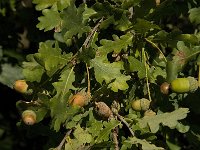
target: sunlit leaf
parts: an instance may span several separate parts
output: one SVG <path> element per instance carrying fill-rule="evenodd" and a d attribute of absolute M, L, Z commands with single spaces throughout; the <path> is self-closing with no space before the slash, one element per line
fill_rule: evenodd
<path fill-rule="evenodd" d="M 167 126 L 172 129 L 176 128 L 176 126 L 177 126 L 179 122 L 178 121 L 183 119 L 186 118 L 187 114 L 188 112 L 189 114 L 189 109 L 187 108 L 180 108 L 176 110 L 175 110 L 172 112 L 162 113 L 164 114 L 159 114 L 155 116 L 146 116 L 139 120 L 139 123 L 140 127 L 144 128 L 148 126 L 149 126 L 150 129 L 152 133 L 156 133 L 159 129 L 160 124 L 164 125 L 162 126 Z"/>
<path fill-rule="evenodd" d="M 131 148 L 130 145 L 137 145 L 137 148 L 139 144 L 140 145 L 142 146 L 142 150 L 164 150 L 164 148 L 155 146 L 155 145 L 149 142 L 144 139 L 139 139 L 135 137 L 130 137 L 132 138 L 129 138 L 123 142 L 123 146 L 122 146 L 121 150 L 126 150 L 127 146 L 130 148 Z"/>
<path fill-rule="evenodd" d="M 115 53 L 119 53 L 122 50 L 126 51 L 128 47 L 129 46 L 133 43 L 132 42 L 133 35 L 129 33 L 128 33 L 124 35 L 123 34 L 120 38 L 116 35 L 113 35 L 114 41 L 104 39 L 100 41 L 100 42 L 102 46 L 98 48 L 100 49 L 97 50 L 99 50 L 101 54 L 106 55 L 111 52 L 114 51 Z"/>
<path fill-rule="evenodd" d="M 110 81 L 115 80 L 109 86 L 113 91 L 117 92 L 119 90 L 126 90 L 128 88 L 128 84 L 125 82 L 128 81 L 130 78 L 130 76 L 128 76 L 121 74 L 120 70 L 123 70 L 123 64 L 120 62 L 109 63 L 107 60 L 102 57 L 96 57 L 96 58 L 91 60 L 91 66 L 94 67 L 96 81 L 97 80 L 101 85 L 104 80 L 107 83 L 112 82 Z"/>
<path fill-rule="evenodd" d="M 42 12 L 44 16 L 39 17 L 38 20 L 40 21 L 37 25 L 37 26 L 40 30 L 44 29 L 44 31 L 48 31 L 51 30 L 60 24 L 62 20 L 61 20 L 59 12 L 51 9 L 44 9 Z"/>
<path fill-rule="evenodd" d="M 189 10 L 189 18 L 191 22 L 196 24 L 200 24 L 200 15 L 199 17 L 200 11 L 200 7 L 196 8 L 193 8 Z"/>

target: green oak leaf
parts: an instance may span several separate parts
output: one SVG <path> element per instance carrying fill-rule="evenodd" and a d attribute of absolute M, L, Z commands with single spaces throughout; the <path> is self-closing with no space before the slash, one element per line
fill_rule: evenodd
<path fill-rule="evenodd" d="M 22 79 L 25 77 L 22 74 L 22 68 L 18 67 L 20 66 L 9 64 L 10 63 L 5 63 L 4 65 L 4 63 L 0 65 L 1 70 L 0 77 L 0 82 L 4 84 L 5 85 L 6 85 L 11 88 L 13 88 L 13 83 L 17 80 Z"/>
<path fill-rule="evenodd" d="M 115 21 L 114 25 L 115 24 L 116 25 L 115 29 L 122 31 L 126 31 L 126 30 L 130 29 L 130 28 L 132 24 L 129 20 L 128 16 L 126 12 L 125 11 L 122 15 L 120 20 Z"/>
<path fill-rule="evenodd" d="M 44 9 L 42 12 L 44 16 L 39 17 L 38 20 L 41 21 L 37 24 L 37 28 L 41 29 L 40 30 L 44 29 L 44 31 L 48 31 L 51 30 L 56 27 L 59 26 L 59 25 L 61 22 L 62 21 L 60 17 L 60 13 L 57 11 L 50 9 Z"/>
<path fill-rule="evenodd" d="M 84 144 L 87 143 L 91 143 L 93 139 L 92 135 L 90 134 L 85 130 L 80 127 L 80 124 L 76 126 L 76 129 L 73 134 L 76 139 L 80 141 L 80 143 Z"/>
<path fill-rule="evenodd" d="M 72 117 L 74 118 L 70 121 L 66 122 L 65 126 L 66 126 L 67 129 L 71 129 L 75 127 L 76 125 L 81 123 L 83 119 L 83 118 L 87 117 L 89 113 L 91 110 L 87 111 L 83 114 L 78 114 Z"/>
<path fill-rule="evenodd" d="M 53 85 L 55 88 L 57 92 L 55 96 L 52 99 L 51 97 L 50 103 L 51 115 L 53 119 L 52 125 L 56 131 L 59 131 L 60 127 L 60 125 L 66 121 L 68 119 L 72 119 L 73 116 L 77 113 L 78 109 L 79 108 L 73 107 L 67 107 L 68 105 L 68 100 L 71 94 L 70 89 L 75 89 L 73 85 L 72 84 L 75 80 L 74 72 L 73 71 L 73 67 L 72 69 L 68 69 L 62 72 L 60 80 L 58 82 L 54 82 Z"/>
<path fill-rule="evenodd" d="M 26 80 L 32 82 L 34 81 L 39 82 L 41 81 L 41 78 L 44 72 L 45 72 L 44 67 L 39 64 L 35 59 L 33 54 L 29 54 L 27 57 L 27 62 L 23 62 L 23 74 Z"/>
<path fill-rule="evenodd" d="M 149 126 L 150 129 L 152 133 L 156 133 L 159 129 L 159 125 L 162 124 L 163 126 L 167 126 L 172 129 L 176 128 L 176 126 L 180 126 L 178 120 L 182 120 L 182 119 L 186 118 L 187 114 L 188 112 L 189 114 L 189 109 L 187 108 L 180 108 L 176 110 L 175 110 L 172 112 L 167 113 L 159 114 L 155 116 L 146 116 L 141 119 L 139 119 L 139 125 L 141 128 L 145 128 L 145 127 Z"/>
<path fill-rule="evenodd" d="M 120 126 L 120 122 L 114 119 L 111 119 L 110 122 L 108 122 L 104 121 L 103 124 L 105 128 L 102 130 L 101 131 L 97 138 L 95 139 L 95 143 L 99 143 L 103 141 L 108 141 L 109 140 L 109 136 L 111 132 L 111 130 L 118 126 L 119 124 Z"/>
<path fill-rule="evenodd" d="M 81 142 L 77 139 L 72 139 L 69 137 L 67 137 L 66 140 L 67 141 L 65 145 L 65 150 L 77 150 L 82 148 L 83 146 Z"/>
<path fill-rule="evenodd" d="M 38 53 L 35 54 L 35 57 L 42 62 L 44 66 L 47 71 L 47 74 L 50 75 L 56 71 L 54 70 L 56 70 L 60 67 L 67 64 L 70 60 L 71 56 L 71 54 L 61 53 L 63 51 L 59 48 L 58 44 L 53 41 L 45 41 L 47 42 L 42 42 L 40 43 Z"/>
<path fill-rule="evenodd" d="M 58 82 L 54 82 L 53 85 L 55 88 L 57 92 L 57 96 L 58 95 L 62 98 L 63 98 L 65 94 L 69 92 L 70 89 L 75 89 L 75 87 L 71 84 L 75 81 L 75 77 L 74 73 L 73 68 L 69 69 L 68 69 L 62 72 L 62 75 L 61 73 L 60 78 Z"/>
<path fill-rule="evenodd" d="M 53 7 L 55 9 L 62 10 L 67 7 L 70 6 L 71 2 L 72 4 L 72 0 L 33 0 L 33 3 L 36 4 L 36 10 L 42 10 L 49 7 Z"/>
<path fill-rule="evenodd" d="M 61 18 L 63 19 L 62 26 L 64 34 L 64 38 L 66 41 L 72 38 L 72 36 L 77 35 L 79 39 L 81 37 L 83 33 L 90 31 L 90 27 L 86 25 L 87 21 L 91 15 L 92 16 L 96 12 L 91 9 L 87 8 L 85 4 L 81 4 L 77 9 L 75 5 L 72 5 L 64 10 L 61 14 Z"/>
<path fill-rule="evenodd" d="M 122 150 L 126 150 L 127 148 L 131 148 L 131 145 L 136 145 L 138 148 L 138 144 L 142 146 L 142 150 L 164 150 L 164 148 L 160 147 L 155 146 L 157 145 L 152 144 L 146 140 L 144 139 L 139 139 L 135 137 L 131 137 L 131 138 L 126 139 L 128 140 L 123 141 L 123 145 L 121 149 Z"/>
<path fill-rule="evenodd" d="M 137 19 L 137 21 L 135 25 L 133 25 L 133 29 L 137 32 L 141 34 L 144 34 L 149 31 L 155 29 L 160 30 L 160 27 L 159 26 L 152 23 L 146 20 L 142 19 Z"/>
<path fill-rule="evenodd" d="M 199 17 L 200 11 L 200 7 L 196 8 L 193 8 L 189 10 L 189 18 L 191 22 L 196 24 L 200 24 L 200 15 Z"/>
<path fill-rule="evenodd" d="M 141 79 L 146 77 L 146 71 L 144 63 L 135 58 L 131 56 L 129 56 L 128 59 L 130 67 L 130 71 L 135 72 L 137 72 L 139 78 Z"/>
<path fill-rule="evenodd" d="M 100 133 L 103 128 L 103 126 L 102 121 L 99 121 L 95 120 L 95 121 L 90 124 L 92 125 L 88 128 L 88 132 L 92 134 L 93 137 L 97 137 Z"/>
<path fill-rule="evenodd" d="M 200 47 L 198 46 L 191 47 L 187 47 L 183 41 L 179 41 L 177 44 L 177 49 L 173 49 L 175 50 L 168 56 L 167 66 L 166 67 L 167 76 L 167 80 L 169 83 L 173 80 L 177 78 L 179 72 L 183 70 L 186 65 L 189 61 L 195 58 L 195 56 L 199 54 L 200 52 Z"/>
<path fill-rule="evenodd" d="M 122 62 L 116 62 L 110 63 L 103 57 L 97 57 L 93 59 L 90 62 L 91 67 L 94 67 L 96 81 L 97 80 L 101 85 L 104 80 L 107 83 L 112 82 L 110 81 L 115 80 L 108 86 L 115 92 L 117 92 L 119 90 L 124 90 L 128 89 L 128 84 L 125 82 L 128 81 L 130 78 L 130 76 L 123 75 L 120 71 L 123 70 L 123 66 Z"/>
<path fill-rule="evenodd" d="M 116 53 L 122 52 L 120 51 L 122 50 L 126 51 L 128 46 L 130 46 L 132 43 L 133 35 L 130 33 L 126 33 L 128 34 L 123 35 L 119 38 L 117 35 L 113 35 L 114 41 L 110 40 L 102 39 L 100 42 L 102 46 L 98 48 L 99 52 L 103 55 L 107 55 L 109 53 L 113 51 Z"/>

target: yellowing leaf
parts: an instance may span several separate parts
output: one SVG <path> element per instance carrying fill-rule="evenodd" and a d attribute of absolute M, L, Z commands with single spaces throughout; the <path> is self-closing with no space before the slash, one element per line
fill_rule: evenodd
<path fill-rule="evenodd" d="M 128 84 L 125 82 L 128 81 L 130 78 L 130 76 L 123 75 L 120 71 L 123 70 L 123 66 L 122 62 L 118 62 L 110 63 L 107 61 L 102 57 L 97 57 L 91 60 L 91 66 L 94 67 L 96 81 L 97 80 L 101 85 L 104 80 L 107 83 L 112 82 L 110 81 L 114 80 L 109 86 L 113 91 L 117 92 L 119 90 L 124 90 L 128 89 Z"/>
<path fill-rule="evenodd" d="M 167 126 L 172 129 L 177 128 L 175 127 L 179 124 L 178 120 L 182 120 L 182 119 L 186 118 L 187 114 L 188 112 L 189 114 L 189 109 L 187 108 L 180 108 L 176 110 L 175 110 L 172 112 L 167 113 L 159 114 L 155 116 L 146 116 L 139 120 L 139 125 L 141 128 L 145 128 L 145 127 L 149 126 L 150 129 L 152 133 L 156 133 L 159 129 L 159 125 L 162 124 L 163 126 Z"/>

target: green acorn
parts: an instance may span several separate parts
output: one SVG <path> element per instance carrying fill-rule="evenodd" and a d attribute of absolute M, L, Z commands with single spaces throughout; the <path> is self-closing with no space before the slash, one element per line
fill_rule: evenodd
<path fill-rule="evenodd" d="M 25 124 L 28 125 L 32 125 L 36 123 L 36 113 L 32 110 L 27 110 L 23 111 L 22 115 L 22 119 Z"/>
<path fill-rule="evenodd" d="M 28 85 L 25 80 L 16 80 L 13 86 L 14 89 L 18 92 L 22 93 L 26 93 L 28 89 Z"/>
<path fill-rule="evenodd" d="M 145 111 L 149 109 L 150 105 L 150 101 L 148 99 L 142 98 L 143 99 L 135 100 L 132 102 L 132 108 L 136 111 Z"/>
<path fill-rule="evenodd" d="M 193 77 L 188 77 L 186 78 L 178 78 L 172 81 L 170 85 L 170 87 L 173 92 L 182 93 L 189 92 L 193 92 L 197 90 L 198 88 L 198 81 Z"/>

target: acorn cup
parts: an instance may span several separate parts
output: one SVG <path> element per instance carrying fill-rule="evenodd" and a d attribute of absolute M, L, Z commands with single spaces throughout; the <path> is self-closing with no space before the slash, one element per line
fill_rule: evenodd
<path fill-rule="evenodd" d="M 198 88 L 198 81 L 193 77 L 189 77 L 185 78 L 178 78 L 172 81 L 170 85 L 171 90 L 174 92 L 180 93 L 191 92 L 195 92 Z"/>
<path fill-rule="evenodd" d="M 86 92 L 80 92 L 72 96 L 69 100 L 69 104 L 73 106 L 83 107 L 84 106 L 88 104 L 90 98 Z"/>
<path fill-rule="evenodd" d="M 32 110 L 27 110 L 23 111 L 22 115 L 22 119 L 25 124 L 28 125 L 32 125 L 36 123 L 36 113 Z"/>
<path fill-rule="evenodd" d="M 145 111 L 149 109 L 150 105 L 150 101 L 147 99 L 144 98 L 140 99 L 132 101 L 132 108 L 136 111 Z"/>

